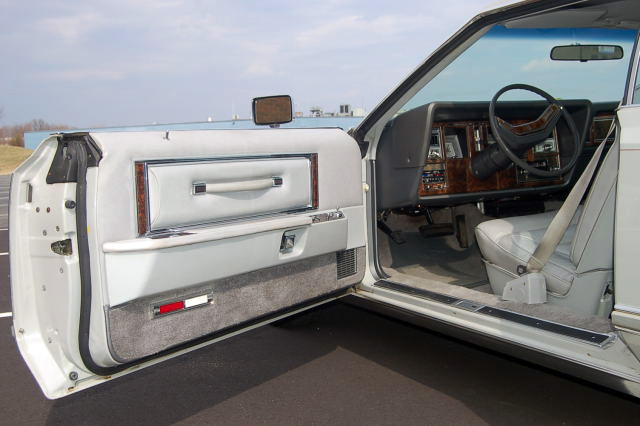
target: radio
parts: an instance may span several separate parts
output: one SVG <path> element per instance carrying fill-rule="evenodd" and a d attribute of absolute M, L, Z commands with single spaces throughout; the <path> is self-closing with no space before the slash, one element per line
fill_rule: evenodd
<path fill-rule="evenodd" d="M 422 183 L 424 190 L 444 189 L 446 186 L 446 171 L 443 164 L 428 164 L 424 169 L 422 175 Z"/>

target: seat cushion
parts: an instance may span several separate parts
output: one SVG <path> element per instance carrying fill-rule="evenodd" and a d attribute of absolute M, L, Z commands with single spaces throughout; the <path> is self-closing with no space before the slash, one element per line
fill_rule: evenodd
<path fill-rule="evenodd" d="M 480 249 L 485 260 L 499 266 L 511 273 L 516 274 L 519 265 L 526 265 L 539 243 L 556 212 L 552 211 L 539 214 L 486 221 L 478 225 L 475 232 Z M 576 269 L 570 258 L 571 244 L 576 228 L 576 218 L 580 217 L 580 209 L 579 209 L 557 248 L 545 266 L 542 271 L 547 279 L 547 290 L 560 295 L 565 295 L 570 289 L 576 273 Z"/>

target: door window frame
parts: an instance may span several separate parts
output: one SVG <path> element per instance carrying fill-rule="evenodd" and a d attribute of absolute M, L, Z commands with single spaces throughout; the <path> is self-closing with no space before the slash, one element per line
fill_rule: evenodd
<path fill-rule="evenodd" d="M 627 80 L 625 90 L 625 94 L 622 100 L 622 105 L 627 105 L 640 104 L 640 92 L 636 94 L 636 88 L 640 88 L 640 82 L 638 82 L 638 77 L 640 77 L 639 69 L 640 65 L 640 54 L 639 50 L 640 46 L 639 42 L 640 38 L 640 29 L 637 34 L 632 53 L 632 57 L 629 62 L 629 70 L 627 74 Z"/>

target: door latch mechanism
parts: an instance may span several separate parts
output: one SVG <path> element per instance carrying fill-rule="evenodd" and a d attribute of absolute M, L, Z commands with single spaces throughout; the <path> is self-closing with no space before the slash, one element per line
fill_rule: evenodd
<path fill-rule="evenodd" d="M 72 255 L 73 251 L 72 250 L 72 244 L 71 239 L 65 239 L 67 240 L 62 240 L 51 243 L 51 250 L 55 253 L 59 255 L 65 256 Z"/>

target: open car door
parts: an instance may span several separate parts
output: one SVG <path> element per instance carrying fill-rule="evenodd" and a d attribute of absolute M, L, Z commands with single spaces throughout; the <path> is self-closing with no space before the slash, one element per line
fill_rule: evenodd
<path fill-rule="evenodd" d="M 360 153 L 355 141 L 340 129 L 269 129 L 261 130 L 81 133 L 50 136 L 13 175 L 10 197 L 10 258 L 14 332 L 21 354 L 47 397 L 57 398 L 158 361 L 343 295 L 363 278 L 365 266 L 365 218 Z"/>

